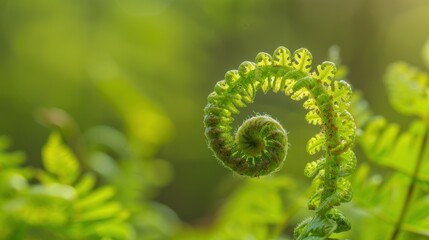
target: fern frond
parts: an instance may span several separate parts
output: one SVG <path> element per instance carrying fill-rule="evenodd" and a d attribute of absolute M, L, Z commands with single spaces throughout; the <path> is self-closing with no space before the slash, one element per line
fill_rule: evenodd
<path fill-rule="evenodd" d="M 200 238 L 212 240 L 221 239 L 243 239 L 247 238 L 258 239 L 275 239 L 282 230 L 283 225 L 288 222 L 295 211 L 304 204 L 304 197 L 296 201 L 296 196 L 292 192 L 299 192 L 296 183 L 287 177 L 283 176 L 273 176 L 275 177 L 263 179 L 258 181 L 250 179 L 239 189 L 235 191 L 220 212 L 213 227 Z M 182 239 L 190 239 L 187 235 Z M 259 197 L 264 195 L 264 199 Z M 298 193 L 303 195 L 305 193 Z"/>
<path fill-rule="evenodd" d="M 400 62 L 391 65 L 388 69 L 384 78 L 386 85 L 390 103 L 399 112 L 406 115 L 414 115 L 422 117 L 424 119 L 429 119 L 429 76 L 425 73 L 416 68 L 404 63 Z"/>
<path fill-rule="evenodd" d="M 59 133 L 53 133 L 50 137 L 47 144 L 43 149 L 42 156 L 44 166 L 48 172 L 54 175 L 58 178 L 61 183 L 70 184 L 74 182 L 78 176 L 80 171 L 78 162 L 70 150 L 62 145 L 61 142 Z"/>
<path fill-rule="evenodd" d="M 389 235 L 392 229 L 395 225 L 401 210 L 398 206 L 402 206 L 404 199 L 403 197 L 406 193 L 407 186 L 412 179 L 399 173 L 394 174 L 385 180 L 379 175 L 374 175 L 370 173 L 370 169 L 368 165 L 362 165 L 353 177 L 354 197 L 354 202 L 359 211 L 364 210 L 377 218 L 378 224 L 376 230 L 379 234 L 374 233 L 372 237 L 366 236 L 365 239 L 374 240 L 379 239 L 380 235 L 385 236 Z M 427 217 L 427 210 L 429 207 L 429 202 L 425 193 L 416 198 L 410 208 L 408 213 L 402 225 L 401 230 L 405 233 L 411 233 L 423 237 L 429 237 Z M 374 224 L 370 221 L 363 221 L 356 231 L 360 236 L 359 230 L 364 232 L 363 229 L 374 228 L 369 224 Z"/>
<path fill-rule="evenodd" d="M 60 226 L 67 230 L 68 238 L 85 239 L 92 237 L 101 238 L 118 236 L 119 232 L 126 233 L 117 239 L 127 239 L 129 234 L 129 227 L 126 221 L 129 215 L 128 211 L 124 209 L 122 205 L 113 200 L 116 194 L 114 188 L 110 186 L 105 186 L 100 188 L 94 189 L 96 180 L 94 176 L 90 174 L 86 174 L 80 177 L 79 164 L 68 147 L 63 144 L 59 134 L 53 132 L 43 150 L 43 158 L 45 167 L 47 171 L 46 176 L 52 175 L 51 180 L 42 182 L 42 185 L 38 185 L 31 187 L 32 196 L 31 201 L 26 202 L 18 208 L 16 210 L 20 219 L 26 219 L 28 224 L 35 225 L 35 224 Z M 109 223 L 115 223 L 114 231 L 110 231 L 105 229 Z M 32 218 L 32 216 L 44 216 L 52 220 L 47 220 L 44 218 Z M 59 184 L 56 182 L 64 182 L 68 184 Z"/>
<path fill-rule="evenodd" d="M 422 121 L 417 120 L 412 123 L 408 130 L 400 133 L 398 125 L 393 123 L 389 124 L 384 118 L 379 117 L 371 121 L 364 130 L 363 134 L 358 140 L 361 146 L 368 158 L 378 164 L 392 168 L 407 174 L 411 176 L 417 159 L 422 148 L 427 150 L 422 163 L 418 179 L 425 181 L 429 181 L 429 176 L 426 174 L 429 169 L 429 144 L 422 146 L 423 140 L 426 130 L 426 124 Z"/>
<path fill-rule="evenodd" d="M 253 176 L 259 176 L 268 174 L 279 169 L 283 162 L 288 148 L 288 142 L 286 132 L 277 121 L 266 115 L 253 117 L 245 121 L 236 132 L 235 137 L 231 133 L 232 115 L 239 113 L 239 108 L 244 107 L 253 101 L 256 91 L 260 89 L 265 93 L 271 90 L 275 92 L 282 91 L 293 100 L 306 99 L 303 106 L 310 111 L 306 116 L 306 120 L 311 124 L 320 125 L 320 132 L 307 143 L 307 153 L 314 154 L 322 149 L 325 156 L 324 164 L 308 165 L 305 171 L 307 175 L 316 176 L 317 185 L 315 197 L 308 204 L 317 212 L 300 236 L 300 240 L 312 236 L 324 237 L 335 231 L 346 228 L 336 228 L 340 226 L 331 217 L 339 219 L 337 214 L 328 215 L 332 208 L 349 199 L 350 185 L 346 183 L 341 175 L 346 176 L 350 174 L 354 168 L 355 162 L 354 154 L 342 154 L 349 151 L 354 139 L 356 127 L 352 117 L 347 111 L 350 100 L 351 88 L 345 81 L 335 81 L 336 66 L 330 62 L 325 62 L 311 70 L 312 57 L 308 49 L 297 49 L 291 59 L 289 50 L 281 46 L 274 51 L 273 57 L 266 53 L 260 53 L 256 56 L 255 63 L 245 62 L 241 64 L 238 71 L 229 71 L 224 80 L 217 83 L 213 92 L 209 95 L 204 117 L 205 131 L 209 146 L 221 162 L 228 168 L 242 175 Z M 327 224 L 329 231 L 322 230 L 310 224 Z"/>
<path fill-rule="evenodd" d="M 53 227 L 57 227 L 65 225 L 71 217 L 70 212 L 73 202 L 76 198 L 76 194 L 73 188 L 67 185 L 61 184 L 54 183 L 47 185 L 36 185 L 28 189 L 29 191 L 27 195 L 23 195 L 11 201 L 6 211 L 16 219 L 30 226 Z"/>

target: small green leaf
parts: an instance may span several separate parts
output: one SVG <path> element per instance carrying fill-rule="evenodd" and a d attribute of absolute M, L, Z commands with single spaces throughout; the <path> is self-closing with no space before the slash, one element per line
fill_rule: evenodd
<path fill-rule="evenodd" d="M 346 82 L 342 80 L 338 81 L 334 81 L 333 87 L 329 88 L 329 90 L 333 97 L 333 102 L 335 107 L 338 108 L 338 111 L 342 111 L 346 109 L 350 106 L 350 101 L 352 94 L 352 90 L 350 85 Z"/>
<path fill-rule="evenodd" d="M 47 171 L 52 174 L 56 176 L 61 183 L 69 184 L 74 182 L 79 174 L 79 170 L 80 171 L 78 162 L 75 157 L 72 153 L 71 150 L 62 143 L 60 133 L 52 133 L 48 140 L 47 144 L 43 147 L 42 154 L 43 164 Z"/>
<path fill-rule="evenodd" d="M 291 66 L 291 55 L 290 50 L 284 47 L 279 47 L 274 51 L 273 58 L 274 58 L 273 65 L 276 66 Z"/>
<path fill-rule="evenodd" d="M 261 67 L 267 66 L 271 66 L 272 64 L 272 57 L 267 53 L 262 52 L 258 53 L 255 59 L 256 66 Z"/>
<path fill-rule="evenodd" d="M 80 214 L 78 220 L 81 221 L 91 221 L 104 219 L 109 218 L 114 218 L 117 214 L 118 213 L 123 210 L 122 205 L 117 202 L 109 202 L 111 203 L 102 204 Z"/>
<path fill-rule="evenodd" d="M 96 190 L 87 196 L 86 196 L 79 200 L 80 201 L 76 204 L 77 208 L 82 209 L 86 209 L 93 208 L 105 202 L 110 199 L 114 196 L 115 192 L 114 188 L 110 186 L 106 186 Z"/>
<path fill-rule="evenodd" d="M 314 110 L 312 110 L 308 112 L 305 117 L 308 123 L 315 125 L 322 125 L 323 122 L 321 118 L 318 113 Z"/>
<path fill-rule="evenodd" d="M 312 155 L 316 153 L 321 150 L 325 143 L 326 142 L 324 133 L 318 133 L 309 140 L 307 144 L 307 152 Z"/>
<path fill-rule="evenodd" d="M 334 78 L 336 73 L 336 68 L 334 63 L 326 61 L 327 62 L 324 62 L 320 65 L 317 66 L 317 70 L 312 73 L 313 78 L 318 80 L 320 81 L 327 86 L 330 86 L 331 82 Z"/>
<path fill-rule="evenodd" d="M 306 164 L 304 171 L 304 175 L 308 177 L 313 177 L 318 171 L 324 167 L 326 160 L 325 158 L 322 158 L 317 160 Z"/>
<path fill-rule="evenodd" d="M 309 98 L 304 102 L 303 106 L 305 109 L 312 110 L 319 110 L 319 108 L 318 108 L 316 100 L 313 98 Z"/>
<path fill-rule="evenodd" d="M 75 186 L 76 191 L 80 197 L 81 197 L 88 194 L 94 188 L 96 181 L 95 176 L 91 174 L 85 174 L 79 181 Z"/>
<path fill-rule="evenodd" d="M 349 176 L 355 169 L 357 164 L 357 160 L 355 155 L 353 151 L 350 149 L 340 155 L 340 157 L 342 160 L 340 166 L 340 176 L 342 177 Z"/>
<path fill-rule="evenodd" d="M 308 50 L 304 48 L 300 48 L 294 52 L 293 58 L 292 65 L 295 69 L 307 73 L 311 71 L 311 66 L 313 58 L 311 54 Z"/>

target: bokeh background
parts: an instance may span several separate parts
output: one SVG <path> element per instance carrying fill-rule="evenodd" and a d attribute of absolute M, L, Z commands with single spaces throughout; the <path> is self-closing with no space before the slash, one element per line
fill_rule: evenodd
<path fill-rule="evenodd" d="M 82 132 L 96 125 L 107 125 L 136 136 L 135 146 L 141 145 L 141 152 L 167 161 L 172 172 L 172 181 L 156 195 L 155 199 L 173 209 L 182 220 L 192 225 L 198 225 L 208 221 L 225 198 L 243 180 L 220 166 L 206 146 L 202 121 L 206 98 L 217 81 L 222 79 L 226 70 L 235 69 L 243 60 L 253 60 L 259 51 L 270 52 L 282 44 L 292 50 L 307 47 L 314 56 L 314 64 L 325 60 L 330 46 L 337 45 L 341 48 L 342 61 L 350 70 L 348 78 L 354 88 L 362 91 L 375 111 L 399 122 L 406 122 L 389 107 L 381 80 L 387 65 L 400 59 L 422 67 L 421 48 L 429 36 L 429 2 L 425 0 L 277 0 L 267 1 L 245 0 L 72 0 L 56 1 L 0 0 L 0 133 L 11 137 L 14 149 L 25 150 L 30 165 L 40 166 L 40 150 L 51 130 L 42 124 L 40 109 L 53 107 L 62 109 L 74 118 Z M 281 171 L 304 181 L 303 166 L 311 157 L 304 154 L 306 140 L 317 131 L 305 124 L 303 107 L 278 94 L 259 94 L 255 104 L 243 111 L 235 122 L 237 126 L 249 113 L 268 113 L 280 120 L 289 131 L 292 146 L 286 163 Z M 150 144 L 152 138 L 163 144 L 155 149 L 146 149 L 142 144 Z M 138 142 L 141 135 L 148 142 Z"/>

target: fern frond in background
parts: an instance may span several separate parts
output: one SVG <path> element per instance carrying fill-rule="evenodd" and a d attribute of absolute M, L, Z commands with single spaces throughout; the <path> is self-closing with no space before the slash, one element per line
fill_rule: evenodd
<path fill-rule="evenodd" d="M 168 207 L 152 200 L 159 188 L 165 186 L 170 180 L 172 176 L 171 166 L 165 160 L 152 158 L 156 151 L 169 137 L 172 128 L 169 119 L 147 99 L 129 85 L 128 81 L 100 81 L 97 85 L 118 110 L 130 132 L 126 135 L 111 127 L 105 126 L 95 126 L 81 133 L 75 121 L 65 112 L 59 109 L 51 108 L 42 109 L 38 115 L 39 121 L 55 130 L 42 150 L 42 161 L 43 169 L 25 168 L 22 154 L 8 154 L 3 151 L 7 145 L 6 138 L 0 141 L 1 152 L 0 159 L 0 179 L 5 186 L 0 189 L 0 208 L 5 210 L 0 216 L 0 221 L 5 228 L 0 231 L 0 238 L 15 239 L 119 239 L 123 240 L 142 239 L 168 239 L 174 234 L 180 223 L 175 213 Z M 128 104 L 129 100 L 123 101 L 122 95 L 132 98 L 133 105 Z M 66 146 L 62 141 L 63 136 L 70 147 Z M 155 131 L 159 137 L 152 137 Z"/>
<path fill-rule="evenodd" d="M 364 153 L 370 162 L 379 166 L 390 168 L 391 176 L 384 176 L 377 174 L 370 176 L 369 165 L 361 165 L 353 182 L 355 193 L 355 205 L 367 212 L 366 219 L 361 221 L 355 235 L 365 239 L 416 239 L 427 239 L 429 232 L 429 221 L 427 217 L 429 213 L 429 192 L 427 188 L 429 180 L 429 143 L 428 139 L 429 127 L 428 117 L 429 113 L 429 94 L 428 75 L 414 67 L 402 62 L 393 64 L 386 70 L 385 81 L 390 103 L 401 114 L 417 117 L 410 125 L 407 130 L 401 132 L 399 124 L 388 122 L 386 118 L 379 116 L 374 116 L 367 103 L 360 94 L 353 97 L 351 111 L 355 118 L 359 129 L 358 142 Z M 373 223 L 378 221 L 384 222 L 375 228 Z M 366 220 L 371 216 L 375 217 L 374 220 Z M 371 234 L 364 234 L 370 229 Z"/>
<path fill-rule="evenodd" d="M 203 239 L 214 240 L 221 239 L 225 240 L 244 239 L 249 238 L 261 240 L 266 239 L 281 239 L 280 236 L 289 223 L 297 221 L 299 211 L 306 206 L 306 195 L 309 194 L 303 192 L 303 187 L 298 184 L 292 179 L 284 175 L 277 175 L 269 178 L 259 179 L 247 179 L 227 200 L 217 214 L 215 222 L 208 227 L 200 229 L 183 229 L 174 240 L 198 240 Z"/>
<path fill-rule="evenodd" d="M 391 64 L 385 76 L 385 81 L 390 103 L 397 111 L 405 115 L 412 115 L 417 116 L 429 122 L 429 76 L 425 73 L 414 67 L 402 62 Z"/>
<path fill-rule="evenodd" d="M 6 214 L 6 218 L 11 219 L 13 225 L 8 228 L 7 238 L 14 239 L 40 239 L 44 238 L 67 239 L 99 239 L 103 238 L 118 239 L 133 239 L 134 234 L 127 220 L 130 213 L 119 203 L 111 200 L 116 191 L 110 186 L 94 189 L 96 181 L 95 177 L 91 175 L 80 176 L 79 164 L 69 149 L 62 142 L 59 133 L 52 133 L 42 152 L 44 170 L 37 170 L 29 169 L 26 175 L 13 171 L 20 165 L 6 165 L 6 171 L 2 171 L 2 181 L 5 177 L 9 185 L 4 190 L 15 190 L 11 192 L 7 191 L 2 194 L 1 207 Z M 37 184 L 30 184 L 35 179 L 39 180 Z M 23 163 L 22 159 L 15 163 Z M 51 231 L 54 229 L 62 229 L 58 231 Z"/>

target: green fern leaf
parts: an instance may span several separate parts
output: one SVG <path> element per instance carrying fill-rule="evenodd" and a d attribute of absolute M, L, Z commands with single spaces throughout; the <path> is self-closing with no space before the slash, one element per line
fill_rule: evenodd
<path fill-rule="evenodd" d="M 10 201 L 8 205 L 6 205 L 8 213 L 12 215 L 15 219 L 31 226 L 62 226 L 67 223 L 67 222 L 70 217 L 70 212 L 74 199 L 75 201 L 76 194 L 73 188 L 67 185 L 55 183 L 51 184 L 45 185 L 36 185 L 30 188 L 27 194 L 19 197 Z"/>
<path fill-rule="evenodd" d="M 77 209 L 87 209 L 95 207 L 103 203 L 108 200 L 109 200 L 114 196 L 115 192 L 113 188 L 109 186 L 105 186 L 96 190 L 88 195 L 80 199 L 76 205 Z"/>
<path fill-rule="evenodd" d="M 123 211 L 122 205 L 117 202 L 108 202 L 110 203 L 103 204 L 99 206 L 93 208 L 87 211 L 86 211 L 79 215 L 78 221 L 82 222 L 93 221 L 98 221 L 118 215 L 119 212 Z"/>
<path fill-rule="evenodd" d="M 306 109 L 311 110 L 319 110 L 318 105 L 317 107 L 316 100 L 314 98 L 310 98 L 308 99 L 303 103 L 303 107 Z"/>
<path fill-rule="evenodd" d="M 335 81 L 332 87 L 330 90 L 332 93 L 334 105 L 338 110 L 340 112 L 348 108 L 350 104 L 350 100 L 352 95 L 352 90 L 350 85 L 346 82 L 342 80 L 338 81 Z"/>
<path fill-rule="evenodd" d="M 273 65 L 276 66 L 291 66 L 292 62 L 291 61 L 291 53 L 288 48 L 283 47 L 279 47 L 274 51 L 273 58 Z"/>
<path fill-rule="evenodd" d="M 302 100 L 303 99 L 309 96 L 310 96 L 310 92 L 307 89 L 303 88 L 301 89 L 300 89 L 296 91 L 291 95 L 291 99 L 292 99 L 296 101 Z"/>
<path fill-rule="evenodd" d="M 293 57 L 292 65 L 295 69 L 300 71 L 307 72 L 307 73 L 311 71 L 311 65 L 313 58 L 311 54 L 307 49 L 302 48 L 295 51 Z"/>
<path fill-rule="evenodd" d="M 330 62 L 323 62 L 322 64 L 317 66 L 317 71 L 313 71 L 312 76 L 313 74 L 313 78 L 318 80 L 320 81 L 327 86 L 330 86 L 332 80 L 335 78 L 336 70 L 335 64 L 334 64 Z"/>
<path fill-rule="evenodd" d="M 292 79 L 287 79 L 285 82 L 285 86 L 286 86 L 284 91 L 287 96 L 291 95 L 294 91 L 293 92 L 293 88 L 296 82 L 296 80 Z"/>
<path fill-rule="evenodd" d="M 391 65 L 387 70 L 387 72 L 384 78 L 388 92 L 389 100 L 393 107 L 399 112 L 406 115 L 416 115 L 421 117 L 424 119 L 429 119 L 429 76 L 418 69 L 407 64 L 399 62 Z"/>
<path fill-rule="evenodd" d="M 342 151 L 342 149 L 345 149 L 353 143 L 355 138 L 356 130 L 356 126 L 352 116 L 349 112 L 345 111 L 344 111 L 339 114 L 335 121 L 335 125 L 338 131 L 337 130 L 337 135 L 341 142 L 335 147 L 335 151 Z"/>
<path fill-rule="evenodd" d="M 315 125 L 321 125 L 323 122 L 321 118 L 318 113 L 314 110 L 312 110 L 308 112 L 305 117 L 308 123 Z"/>
<path fill-rule="evenodd" d="M 399 133 L 399 128 L 397 124 L 389 124 L 383 117 L 376 118 L 368 124 L 359 140 L 359 142 L 368 158 L 378 164 L 392 168 L 407 174 L 412 175 L 415 164 L 422 148 L 426 149 L 418 176 L 419 179 L 425 181 L 429 181 L 429 176 L 427 172 L 429 169 L 429 143 L 426 143 L 426 146 L 422 146 L 423 142 L 423 138 L 426 130 L 426 124 L 422 121 L 414 121 L 406 132 Z"/>
<path fill-rule="evenodd" d="M 95 176 L 91 174 L 87 174 L 83 176 L 75 186 L 76 191 L 79 196 L 83 196 L 89 194 L 92 189 L 94 188 L 96 181 Z"/>
<path fill-rule="evenodd" d="M 66 147 L 61 141 L 61 136 L 57 133 L 52 133 L 47 143 L 44 147 L 42 151 L 42 157 L 44 166 L 48 172 L 56 176 L 61 183 L 69 184 L 74 182 L 78 176 L 80 170 L 78 162 L 68 147 Z"/>
<path fill-rule="evenodd" d="M 343 177 L 348 176 L 355 170 L 357 163 L 357 159 L 353 151 L 349 149 L 341 154 L 340 157 L 342 159 L 340 167 L 340 176 Z"/>
<path fill-rule="evenodd" d="M 316 153 L 322 149 L 325 143 L 325 136 L 323 133 L 319 133 L 314 136 L 308 141 L 306 149 L 307 149 L 308 153 L 312 155 Z"/>
<path fill-rule="evenodd" d="M 203 237 L 196 239 L 208 239 L 212 240 L 221 239 L 244 239 L 249 238 L 257 240 L 276 239 L 282 229 L 282 226 L 289 221 L 295 208 L 305 204 L 304 198 L 300 201 L 296 201 L 296 195 L 289 193 L 296 192 L 298 188 L 292 180 L 284 176 L 276 176 L 272 178 L 266 178 L 258 180 L 249 180 L 231 196 L 227 204 L 223 207 L 215 224 L 211 231 L 204 233 Z M 189 236 L 184 236 L 183 239 L 193 239 Z M 264 198 L 257 197 L 264 196 Z"/>
<path fill-rule="evenodd" d="M 317 160 L 306 164 L 304 171 L 304 175 L 308 177 L 312 177 L 316 175 L 315 174 L 319 172 L 320 169 L 323 169 L 324 166 L 326 161 L 325 158 L 322 158 Z"/>
<path fill-rule="evenodd" d="M 399 206 L 403 205 L 405 195 L 410 179 L 402 174 L 398 173 L 394 174 L 385 180 L 379 175 L 371 175 L 370 170 L 368 165 L 362 165 L 354 175 L 353 179 L 353 183 L 354 194 L 353 199 L 355 204 L 358 209 L 353 209 L 358 212 L 365 211 L 376 217 L 378 224 L 372 235 L 365 238 L 371 240 L 377 240 L 380 236 L 377 232 L 383 236 L 390 235 L 393 228 L 400 214 L 401 209 Z M 412 204 L 401 227 L 403 234 L 414 234 L 413 239 L 423 239 L 429 237 L 427 215 L 429 207 L 429 203 L 427 195 L 423 194 L 415 199 Z M 356 232 L 360 235 L 359 231 L 366 232 L 362 229 L 371 229 L 372 221 L 365 220 L 361 220 L 360 224 L 354 224 L 358 228 Z"/>

